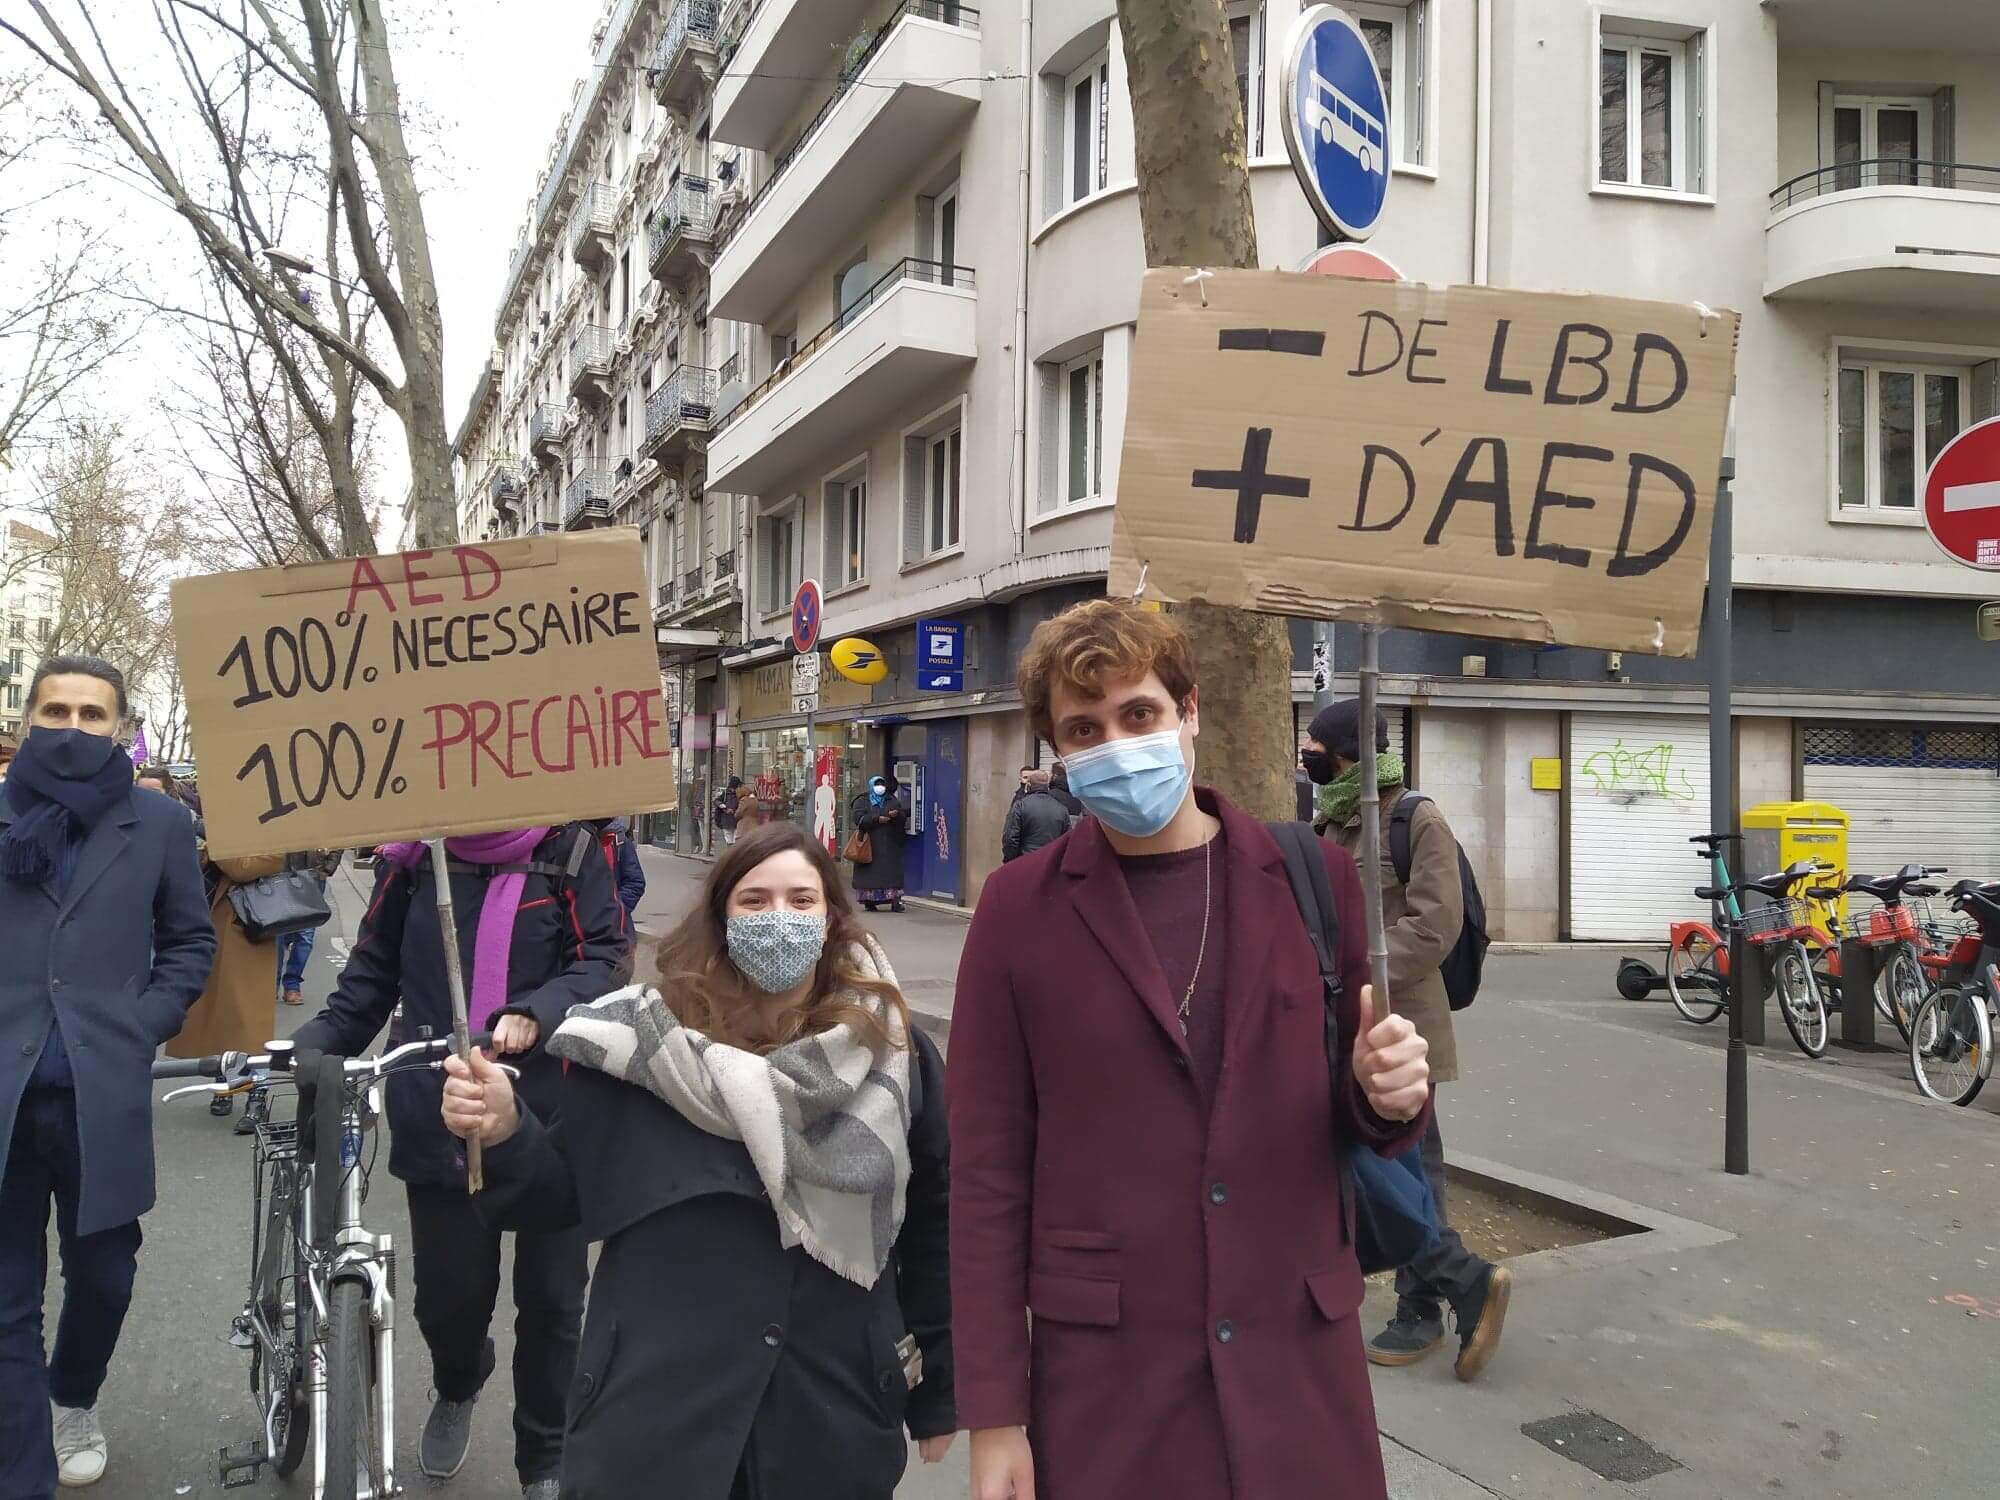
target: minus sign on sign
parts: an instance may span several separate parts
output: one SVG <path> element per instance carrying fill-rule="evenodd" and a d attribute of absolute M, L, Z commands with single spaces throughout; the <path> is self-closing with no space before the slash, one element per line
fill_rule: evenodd
<path fill-rule="evenodd" d="M 1945 486 L 1942 495 L 1942 508 L 1945 513 L 2000 508 L 2000 480 Z"/>

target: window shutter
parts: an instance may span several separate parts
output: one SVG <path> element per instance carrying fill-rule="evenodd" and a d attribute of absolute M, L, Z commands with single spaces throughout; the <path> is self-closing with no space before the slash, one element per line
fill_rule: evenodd
<path fill-rule="evenodd" d="M 920 560 L 924 556 L 925 482 L 926 439 L 909 437 L 904 444 L 903 503 L 903 560 L 906 565 Z"/>
<path fill-rule="evenodd" d="M 1698 31 L 1691 36 L 1687 44 L 1687 93 L 1686 190 L 1703 194 L 1709 191 L 1706 152 L 1708 113 L 1707 77 L 1708 31 Z"/>
<path fill-rule="evenodd" d="M 1040 440 L 1039 487 L 1036 503 L 1037 513 L 1046 513 L 1060 504 L 1062 478 L 1060 466 L 1063 439 L 1062 382 L 1060 365 L 1045 364 L 1038 367 Z"/>
<path fill-rule="evenodd" d="M 1950 164 L 1956 161 L 1955 138 L 1955 87 L 1943 85 L 1933 95 L 1933 111 L 1931 155 L 1940 165 L 1934 169 L 1933 186 L 1949 189 L 1955 187 L 1955 172 Z M 1923 178 L 1920 170 L 1917 181 L 1922 182 Z"/>
<path fill-rule="evenodd" d="M 843 566 L 843 483 L 828 480 L 822 487 L 821 523 L 822 535 L 822 562 L 820 578 L 823 589 L 829 590 L 839 587 L 846 581 Z"/>
<path fill-rule="evenodd" d="M 1984 360 L 1972 366 L 1970 385 L 1970 416 L 1972 422 L 1979 422 L 2000 414 L 2000 361 Z"/>
<path fill-rule="evenodd" d="M 1834 129 L 1836 86 L 1831 82 L 1821 80 L 1817 85 L 1817 110 L 1818 116 L 1817 139 L 1817 165 L 1822 167 L 1831 166 L 1835 159 Z"/>

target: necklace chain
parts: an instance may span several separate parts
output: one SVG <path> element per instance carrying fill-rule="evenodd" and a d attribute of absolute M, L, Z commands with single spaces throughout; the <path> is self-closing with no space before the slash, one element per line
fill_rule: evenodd
<path fill-rule="evenodd" d="M 1203 967 L 1212 911 L 1212 839 L 1203 845 L 1204 861 L 1204 902 L 1203 919 L 1196 961 L 1178 1010 L 1178 1018 L 1184 1037 L 1188 1034 L 1191 1001 L 1199 980 Z"/>

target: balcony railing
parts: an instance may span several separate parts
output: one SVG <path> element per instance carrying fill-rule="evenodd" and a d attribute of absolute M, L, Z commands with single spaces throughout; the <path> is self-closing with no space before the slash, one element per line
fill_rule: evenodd
<path fill-rule="evenodd" d="M 529 425 L 529 440 L 531 449 L 541 451 L 545 459 L 560 451 L 562 425 L 564 417 L 564 407 L 551 403 L 544 403 L 537 406 L 531 415 Z"/>
<path fill-rule="evenodd" d="M 649 64 L 651 71 L 660 78 L 671 75 L 686 49 L 691 45 L 713 49 L 716 43 L 718 5 L 715 0 L 681 0 L 670 16 Z"/>
<path fill-rule="evenodd" d="M 570 481 L 565 492 L 564 529 L 573 529 L 588 521 L 608 520 L 614 483 L 611 471 L 604 469 L 586 469 L 578 472 Z"/>
<path fill-rule="evenodd" d="M 730 355 L 719 368 L 718 379 L 721 386 L 727 386 L 741 378 L 743 369 L 742 355 L 740 351 Z"/>
<path fill-rule="evenodd" d="M 675 595 L 674 583 L 670 580 L 658 585 L 656 591 L 656 609 L 666 609 L 672 605 Z"/>
<path fill-rule="evenodd" d="M 910 256 L 899 260 L 758 384 L 716 424 L 718 431 L 735 421 L 781 384 L 823 346 L 853 322 L 897 284 L 908 280 L 930 285 L 974 288 L 974 269 Z"/>
<path fill-rule="evenodd" d="M 708 178 L 681 177 L 667 190 L 649 221 L 648 232 L 649 264 L 655 276 L 664 278 L 663 274 L 676 249 L 691 242 L 707 242 L 711 237 L 714 223 L 713 196 Z"/>
<path fill-rule="evenodd" d="M 501 459 L 494 462 L 489 473 L 488 492 L 492 503 L 497 511 L 508 511 L 518 506 L 526 488 L 526 481 L 518 463 L 511 459 Z"/>
<path fill-rule="evenodd" d="M 691 599 L 703 592 L 704 572 L 702 568 L 696 567 L 685 574 L 683 580 L 683 592 Z"/>
<path fill-rule="evenodd" d="M 600 250 L 608 255 L 608 241 L 613 232 L 616 220 L 617 191 L 610 183 L 593 182 L 585 188 L 572 218 L 569 239 L 572 254 L 580 261 L 600 259 L 600 255 L 593 253 L 586 257 L 586 251 Z M 595 242 L 601 239 L 607 243 L 596 247 Z"/>
<path fill-rule="evenodd" d="M 717 554 L 714 560 L 714 571 L 718 580 L 725 580 L 731 577 L 735 570 L 735 557 L 733 548 Z"/>
<path fill-rule="evenodd" d="M 705 368 L 683 365 L 673 373 L 666 382 L 649 396 L 647 401 L 645 438 L 649 447 L 678 431 L 690 429 L 706 432 L 713 421 L 717 384 L 716 372 Z"/>
<path fill-rule="evenodd" d="M 1820 167 L 1788 180 L 1770 193 L 1770 206 L 1773 211 L 1828 194 L 1864 188 L 1911 187 L 1967 191 L 2000 192 L 2000 166 L 1892 157 L 1863 159 Z"/>
<path fill-rule="evenodd" d="M 841 102 L 905 16 L 913 16 L 975 31 L 979 30 L 979 11 L 949 0 L 902 0 L 881 27 L 843 62 L 836 89 L 789 149 L 773 161 L 768 174 L 747 201 L 743 212 L 722 238 L 717 249 L 727 246 L 753 214 L 758 204 L 812 142 L 836 106 Z"/>
<path fill-rule="evenodd" d="M 590 376 L 602 379 L 609 375 L 616 335 L 615 330 L 599 325 L 587 325 L 578 329 L 571 339 L 568 350 L 568 362 L 572 389 L 582 377 Z"/>

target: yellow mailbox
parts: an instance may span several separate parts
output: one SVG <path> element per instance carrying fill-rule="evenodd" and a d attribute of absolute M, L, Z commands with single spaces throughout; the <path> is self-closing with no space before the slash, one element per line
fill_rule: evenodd
<path fill-rule="evenodd" d="M 1736 878 L 1759 878 L 1779 871 L 1800 860 L 1812 859 L 1834 868 L 1817 884 L 1838 885 L 1847 877 L 1848 815 L 1836 806 L 1820 802 L 1767 802 L 1747 809 L 1742 816 L 1744 869 Z M 1832 903 L 1817 903 L 1817 918 L 1833 932 L 1845 912 L 1845 898 Z"/>

